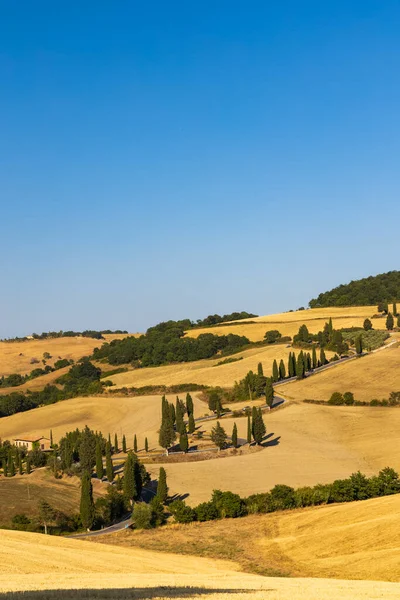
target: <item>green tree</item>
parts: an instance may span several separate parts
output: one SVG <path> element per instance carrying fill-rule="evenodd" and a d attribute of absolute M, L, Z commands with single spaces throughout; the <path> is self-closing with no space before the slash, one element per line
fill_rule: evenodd
<path fill-rule="evenodd" d="M 265 392 L 266 404 L 271 408 L 273 404 L 274 396 L 274 390 L 272 380 L 271 378 L 267 378 L 266 381 Z"/>
<path fill-rule="evenodd" d="M 186 395 L 186 408 L 188 416 L 193 415 L 194 411 L 193 399 L 192 398 L 189 392 Z"/>
<path fill-rule="evenodd" d="M 44 526 L 44 533 L 47 534 L 48 532 L 48 527 L 54 520 L 55 516 L 55 512 L 48 502 L 42 499 L 38 503 L 38 514 L 40 523 Z"/>
<path fill-rule="evenodd" d="M 285 365 L 283 359 L 281 359 L 279 365 L 279 378 L 280 380 L 285 379 L 286 375 L 286 370 Z"/>
<path fill-rule="evenodd" d="M 396 300 L 393 300 L 393 313 L 392 311 L 393 316 L 397 317 L 398 315 L 397 309 L 397 305 Z"/>
<path fill-rule="evenodd" d="M 122 440 L 122 449 L 123 453 L 126 453 L 127 451 L 126 437 L 124 433 L 123 435 Z"/>
<path fill-rule="evenodd" d="M 50 432 L 50 447 L 53 448 L 53 434 L 51 429 Z"/>
<path fill-rule="evenodd" d="M 397 318 L 397 327 L 399 327 L 400 329 L 400 314 Z"/>
<path fill-rule="evenodd" d="M 81 485 L 80 515 L 81 520 L 83 527 L 89 531 L 93 524 L 95 516 L 95 510 L 93 500 L 93 492 L 90 474 L 88 471 L 84 471 L 82 476 Z"/>
<path fill-rule="evenodd" d="M 321 348 L 320 351 L 320 362 L 321 366 L 325 365 L 329 361 L 327 361 L 325 353 L 323 348 Z"/>
<path fill-rule="evenodd" d="M 264 376 L 263 367 L 261 362 L 259 362 L 257 368 L 257 373 L 259 377 L 263 377 Z"/>
<path fill-rule="evenodd" d="M 138 448 L 137 438 L 136 434 L 134 436 L 133 449 L 136 454 L 138 450 Z"/>
<path fill-rule="evenodd" d="M 136 503 L 133 508 L 132 518 L 134 525 L 136 529 L 150 529 L 153 527 L 152 520 L 152 510 L 150 506 L 144 503 Z"/>
<path fill-rule="evenodd" d="M 288 374 L 290 378 L 294 377 L 296 373 L 295 368 L 295 364 L 294 353 L 289 352 L 288 363 Z"/>
<path fill-rule="evenodd" d="M 237 426 L 235 422 L 234 421 L 233 427 L 231 439 L 233 447 L 236 448 L 238 447 L 238 437 Z"/>
<path fill-rule="evenodd" d="M 123 492 L 125 499 L 132 507 L 134 499 L 137 497 L 137 492 L 135 476 L 135 465 L 132 452 L 130 451 L 127 456 L 124 467 L 123 486 Z"/>
<path fill-rule="evenodd" d="M 196 428 L 195 423 L 194 415 L 192 411 L 190 414 L 189 412 L 188 427 L 188 431 L 190 434 L 194 433 Z"/>
<path fill-rule="evenodd" d="M 160 467 L 157 488 L 157 497 L 162 504 L 164 504 L 168 498 L 168 494 L 167 477 L 165 469 L 162 467 Z"/>
<path fill-rule="evenodd" d="M 220 424 L 218 420 L 216 424 L 212 429 L 211 432 L 211 439 L 212 441 L 219 449 L 220 450 L 226 447 L 227 443 L 227 435 L 224 429 Z"/>
<path fill-rule="evenodd" d="M 8 476 L 11 477 L 15 476 L 15 466 L 12 454 L 9 451 L 8 457 L 7 468 Z"/>
<path fill-rule="evenodd" d="M 318 364 L 316 349 L 315 345 L 314 347 L 313 345 L 312 354 L 312 367 L 313 369 L 317 368 Z"/>
<path fill-rule="evenodd" d="M 19 451 L 17 456 L 18 460 L 18 470 L 20 475 L 24 474 L 23 473 L 23 468 L 22 457 L 20 452 Z"/>
<path fill-rule="evenodd" d="M 277 382 L 279 379 L 279 372 L 277 362 L 274 358 L 272 372 L 272 378 L 273 382 Z"/>
<path fill-rule="evenodd" d="M 300 352 L 297 359 L 296 369 L 296 373 L 297 379 L 303 379 L 305 376 L 305 372 L 304 357 L 303 352 Z"/>
<path fill-rule="evenodd" d="M 145 452 L 147 453 L 149 450 L 148 439 L 149 438 L 145 437 Z"/>
<path fill-rule="evenodd" d="M 118 453 L 119 452 L 118 437 L 116 433 L 115 432 L 114 441 L 114 453 Z"/>
<path fill-rule="evenodd" d="M 386 328 L 389 330 L 393 330 L 394 325 L 394 321 L 393 317 L 391 313 L 388 313 L 388 315 L 386 321 Z"/>
<path fill-rule="evenodd" d="M 363 351 L 362 336 L 360 335 L 358 335 L 355 340 L 355 345 L 356 353 L 359 355 L 361 355 Z"/>
<path fill-rule="evenodd" d="M 183 431 L 184 421 L 184 417 L 182 403 L 178 397 L 176 399 L 175 413 L 176 415 L 176 430 L 180 435 Z"/>
<path fill-rule="evenodd" d="M 260 445 L 265 434 L 266 430 L 262 415 L 261 408 L 257 409 L 256 407 L 253 407 L 252 412 L 252 434 L 253 438 L 257 445 Z"/>
<path fill-rule="evenodd" d="M 180 434 L 179 445 L 180 445 L 180 449 L 185 453 L 187 453 L 189 447 L 188 436 L 185 430 L 184 432 Z"/>
<path fill-rule="evenodd" d="M 98 479 L 102 480 L 102 479 L 104 475 L 103 460 L 101 446 L 99 438 L 96 443 L 96 474 Z"/>
<path fill-rule="evenodd" d="M 106 472 L 107 480 L 111 483 L 112 483 L 114 479 L 113 462 L 111 456 L 111 447 L 110 442 L 107 442 L 106 447 Z"/>
<path fill-rule="evenodd" d="M 252 437 L 251 418 L 249 414 L 247 417 L 247 443 L 251 445 Z"/>
<path fill-rule="evenodd" d="M 372 327 L 372 323 L 370 319 L 366 318 L 364 321 L 363 326 L 364 330 L 367 331 L 372 330 L 373 326 Z"/>
<path fill-rule="evenodd" d="M 27 475 L 29 475 L 31 472 L 31 460 L 29 456 L 27 456 L 26 461 L 25 470 Z"/>

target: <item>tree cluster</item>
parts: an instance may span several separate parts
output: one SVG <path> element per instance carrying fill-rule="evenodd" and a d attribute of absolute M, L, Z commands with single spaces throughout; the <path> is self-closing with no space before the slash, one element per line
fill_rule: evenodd
<path fill-rule="evenodd" d="M 312 308 L 318 307 L 341 306 L 351 306 L 372 305 L 380 303 L 383 299 L 398 298 L 400 295 L 400 271 L 393 271 L 373 276 L 350 282 L 349 284 L 341 285 L 331 290 L 321 294 L 316 298 L 311 300 L 308 305 Z"/>

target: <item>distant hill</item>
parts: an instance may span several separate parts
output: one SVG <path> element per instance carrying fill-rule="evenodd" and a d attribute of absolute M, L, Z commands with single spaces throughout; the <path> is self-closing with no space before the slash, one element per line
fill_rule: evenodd
<path fill-rule="evenodd" d="M 389 302 L 395 299 L 400 299 L 400 271 L 390 271 L 390 272 L 353 281 L 347 284 L 341 285 L 329 291 L 322 293 L 315 299 L 310 300 L 309 304 L 310 308 L 336 306 L 363 306 L 376 304 L 381 301 L 387 300 Z"/>

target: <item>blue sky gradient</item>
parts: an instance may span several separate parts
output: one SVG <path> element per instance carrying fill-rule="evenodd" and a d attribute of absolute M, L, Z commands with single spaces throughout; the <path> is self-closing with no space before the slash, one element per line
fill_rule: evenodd
<path fill-rule="evenodd" d="M 304 306 L 311 297 L 342 282 L 398 268 L 400 112 L 400 3 L 393 1 L 241 1 L 163 2 L 45 1 L 12 3 L 0 0 L 0 255 L 2 279 L 0 337 L 62 329 L 121 328 L 137 331 L 163 320 L 243 310 L 264 314 Z"/>

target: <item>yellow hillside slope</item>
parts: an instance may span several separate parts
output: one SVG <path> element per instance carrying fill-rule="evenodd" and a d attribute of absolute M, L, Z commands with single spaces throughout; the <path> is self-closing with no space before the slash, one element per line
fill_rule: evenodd
<path fill-rule="evenodd" d="M 398 599 L 400 586 L 394 583 L 372 582 L 352 582 L 327 580 L 266 578 L 237 572 L 238 567 L 232 562 L 171 554 L 96 544 L 92 542 L 62 539 L 20 532 L 3 532 L 0 548 L 0 559 L 7 567 L 0 575 L 0 591 L 23 590 L 133 588 L 137 588 L 137 596 L 132 589 L 132 598 L 183 598 L 241 600 L 263 599 L 276 600 L 326 600 L 330 598 L 340 598 L 344 600 L 381 598 Z M 116 591 L 113 595 L 103 597 L 114 598 L 122 595 Z M 43 595 L 44 598 L 58 598 L 54 592 L 51 596 Z"/>

